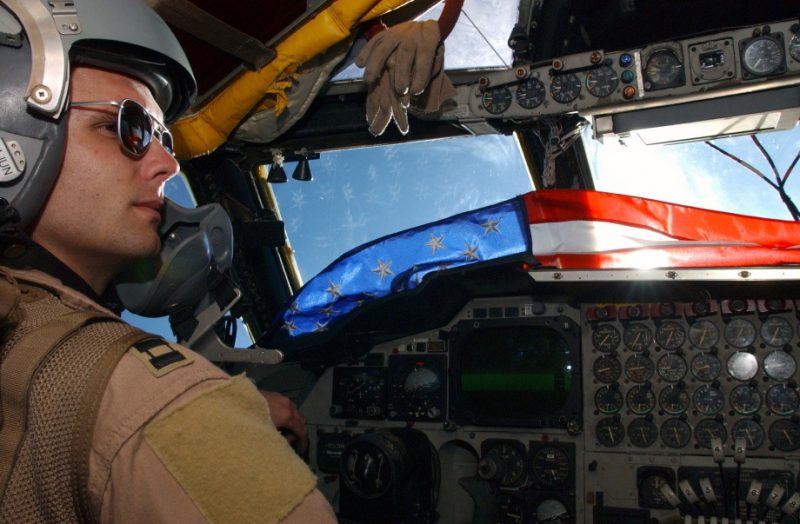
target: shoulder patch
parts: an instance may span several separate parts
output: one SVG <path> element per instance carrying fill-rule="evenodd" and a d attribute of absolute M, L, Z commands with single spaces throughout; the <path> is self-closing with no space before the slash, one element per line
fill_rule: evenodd
<path fill-rule="evenodd" d="M 134 344 L 130 350 L 145 366 L 150 371 L 152 375 L 158 378 L 163 376 L 178 368 L 191 364 L 195 359 L 179 345 L 170 343 L 160 339 L 150 339 Z"/>

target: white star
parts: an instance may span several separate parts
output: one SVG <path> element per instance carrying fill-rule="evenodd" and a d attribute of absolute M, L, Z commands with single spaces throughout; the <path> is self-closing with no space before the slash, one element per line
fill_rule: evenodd
<path fill-rule="evenodd" d="M 283 329 L 287 331 L 290 335 L 293 335 L 293 332 L 299 328 L 295 324 L 294 320 L 291 320 L 286 322 L 281 326 L 281 329 Z"/>
<path fill-rule="evenodd" d="M 448 269 L 449 263 L 445 263 L 438 266 L 437 267 L 437 271 L 443 271 Z"/>
<path fill-rule="evenodd" d="M 332 304 L 320 310 L 320 312 L 329 317 L 338 311 L 334 310 L 333 306 Z"/>
<path fill-rule="evenodd" d="M 377 261 L 378 266 L 370 271 L 378 274 L 381 282 L 385 276 L 394 274 L 390 268 L 392 262 L 390 259 L 387 263 L 383 263 L 379 258 Z"/>
<path fill-rule="evenodd" d="M 466 260 L 479 260 L 479 256 L 477 254 L 478 245 L 476 244 L 473 248 L 468 242 L 464 244 L 466 247 L 465 251 L 460 253 L 460 256 L 464 256 Z"/>
<path fill-rule="evenodd" d="M 485 223 L 480 226 L 484 228 L 487 237 L 491 232 L 495 232 L 499 234 L 501 233 L 497 227 L 501 221 L 488 219 Z"/>
<path fill-rule="evenodd" d="M 430 240 L 423 245 L 432 248 L 432 255 L 436 254 L 437 250 L 442 249 L 446 249 L 442 242 L 444 237 L 444 234 L 436 238 L 432 233 L 430 236 Z"/>
<path fill-rule="evenodd" d="M 329 286 L 324 291 L 330 294 L 333 301 L 337 298 L 342 296 L 341 289 L 341 284 L 335 284 L 331 281 L 329 281 Z"/>
<path fill-rule="evenodd" d="M 328 323 L 316 322 L 314 327 L 313 332 L 323 332 L 328 330 L 327 325 L 328 327 Z"/>
<path fill-rule="evenodd" d="M 299 309 L 299 307 L 296 301 L 294 301 L 290 306 L 290 311 L 293 313 L 297 313 Z"/>

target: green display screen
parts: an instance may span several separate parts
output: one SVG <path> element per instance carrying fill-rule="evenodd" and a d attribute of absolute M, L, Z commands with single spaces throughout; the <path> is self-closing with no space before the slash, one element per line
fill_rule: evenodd
<path fill-rule="evenodd" d="M 466 335 L 459 349 L 460 370 L 459 379 L 462 408 L 478 417 L 520 419 L 545 415 L 555 412 L 563 406 L 572 388 L 572 370 L 570 348 L 563 336 L 556 330 L 546 326 L 506 326 L 476 330 Z"/>

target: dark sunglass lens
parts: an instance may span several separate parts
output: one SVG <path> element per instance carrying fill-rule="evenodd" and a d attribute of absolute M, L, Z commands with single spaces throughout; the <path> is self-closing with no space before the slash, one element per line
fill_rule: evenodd
<path fill-rule="evenodd" d="M 161 143 L 165 150 L 170 153 L 174 155 L 173 143 L 173 139 L 171 134 L 168 130 L 163 130 L 161 137 Z"/>
<path fill-rule="evenodd" d="M 152 121 L 144 108 L 139 104 L 130 100 L 126 100 L 120 109 L 120 137 L 123 147 L 135 155 L 142 155 L 147 151 L 152 139 Z"/>

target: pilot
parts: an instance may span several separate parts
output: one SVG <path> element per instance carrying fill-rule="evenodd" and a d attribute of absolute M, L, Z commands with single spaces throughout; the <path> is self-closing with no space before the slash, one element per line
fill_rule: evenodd
<path fill-rule="evenodd" d="M 71 2 L 0 0 L 0 227 L 0 447 L 0 522 L 243 522 L 321 523 L 337 521 L 331 507 L 316 488 L 316 478 L 275 427 L 284 425 L 304 437 L 304 419 L 286 397 L 262 395 L 244 376 L 231 378 L 195 352 L 144 333 L 124 323 L 109 307 L 113 279 L 135 260 L 157 254 L 164 183 L 180 169 L 171 152 L 172 140 L 165 126 L 187 108 L 196 89 L 185 54 L 164 22 L 140 0 L 75 0 Z"/>

